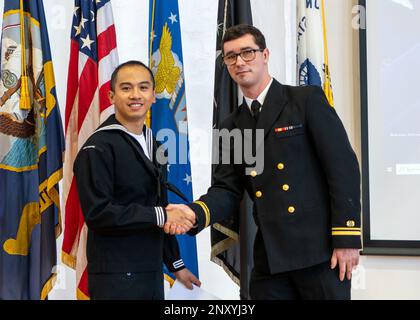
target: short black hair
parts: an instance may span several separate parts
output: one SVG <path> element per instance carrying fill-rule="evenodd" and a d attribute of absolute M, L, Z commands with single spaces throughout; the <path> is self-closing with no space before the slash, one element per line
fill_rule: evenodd
<path fill-rule="evenodd" d="M 155 86 L 155 81 L 153 73 L 151 69 L 146 65 L 143 62 L 135 60 L 130 60 L 119 65 L 113 72 L 111 76 L 111 81 L 110 85 L 112 93 L 113 92 L 115 92 L 115 86 L 118 74 L 118 73 L 122 68 L 130 66 L 139 66 L 145 68 L 149 73 L 152 81 L 153 87 L 154 90 Z"/>
<path fill-rule="evenodd" d="M 257 28 L 251 25 L 245 24 L 239 24 L 231 27 L 226 30 L 224 35 L 222 41 L 221 45 L 223 53 L 224 53 L 223 49 L 224 43 L 230 41 L 235 40 L 239 38 L 248 34 L 252 35 L 254 38 L 255 42 L 260 49 L 265 49 L 266 47 L 266 41 L 264 36 L 261 31 Z"/>

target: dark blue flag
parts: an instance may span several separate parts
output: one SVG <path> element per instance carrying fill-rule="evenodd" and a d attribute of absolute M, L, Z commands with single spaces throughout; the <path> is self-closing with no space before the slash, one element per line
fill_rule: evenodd
<path fill-rule="evenodd" d="M 245 193 L 238 212 L 230 218 L 215 224 L 211 225 L 211 243 L 212 247 L 211 256 L 211 260 L 221 266 L 236 284 L 240 285 L 240 293 L 241 299 L 249 299 L 249 284 L 250 276 L 253 265 L 253 244 L 256 232 L 256 227 L 252 216 L 253 204 L 246 192 Z M 213 127 L 219 129 L 224 119 L 238 107 L 238 88 L 228 73 L 227 66 L 223 63 L 221 42 L 226 31 L 230 27 L 241 23 L 252 24 L 252 18 L 251 5 L 249 0 L 219 0 L 218 7 L 217 35 L 216 52 L 214 97 L 213 122 Z"/>
<path fill-rule="evenodd" d="M 57 102 L 54 75 L 42 0 L 7 0 L 4 7 L 1 53 L 0 112 L 0 299 L 45 299 L 52 288 L 56 278 L 56 238 L 61 232 L 60 209 L 58 183 L 62 177 L 62 156 L 64 149 L 64 142 L 61 118 Z"/>

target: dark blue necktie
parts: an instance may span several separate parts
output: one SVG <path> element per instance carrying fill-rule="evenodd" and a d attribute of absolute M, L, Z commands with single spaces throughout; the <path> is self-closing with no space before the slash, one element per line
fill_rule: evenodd
<path fill-rule="evenodd" d="M 252 110 L 255 121 L 256 122 L 257 122 L 259 117 L 261 105 L 258 101 L 259 100 L 253 100 L 252 104 L 251 105 L 251 110 Z"/>

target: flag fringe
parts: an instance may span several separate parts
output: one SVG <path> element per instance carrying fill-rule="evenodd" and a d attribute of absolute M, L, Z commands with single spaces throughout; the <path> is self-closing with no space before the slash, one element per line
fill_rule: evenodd
<path fill-rule="evenodd" d="M 76 269 L 77 259 L 69 254 L 63 251 L 61 253 L 61 259 L 64 264 L 71 268 L 75 270 Z"/>
<path fill-rule="evenodd" d="M 239 286 L 240 286 L 240 279 L 234 275 L 227 265 L 219 258 L 214 256 L 215 257 L 211 257 L 211 261 L 222 267 L 227 274 L 232 280 L 236 284 Z"/>
<path fill-rule="evenodd" d="M 43 288 L 41 292 L 41 296 L 40 298 L 41 300 L 45 300 L 50 292 L 53 288 L 55 285 L 57 277 L 57 273 L 53 273 L 47 281 Z"/>
<path fill-rule="evenodd" d="M 236 241 L 240 238 L 239 237 L 238 233 L 224 226 L 219 223 L 215 223 L 214 225 L 213 223 L 213 228 L 224 234 L 228 236 L 234 240 Z"/>
<path fill-rule="evenodd" d="M 77 291 L 76 296 L 77 300 L 90 300 L 90 297 L 85 294 L 78 288 L 77 287 Z"/>

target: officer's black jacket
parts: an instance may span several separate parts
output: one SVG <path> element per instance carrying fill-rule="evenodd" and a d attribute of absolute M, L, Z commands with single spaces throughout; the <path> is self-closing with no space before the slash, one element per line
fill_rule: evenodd
<path fill-rule="evenodd" d="M 322 89 L 314 86 L 298 87 L 285 86 L 274 80 L 266 96 L 257 124 L 250 113 L 248 106 L 244 103 L 227 118 L 221 126 L 229 130 L 240 129 L 243 135 L 244 129 L 264 129 L 264 142 L 257 146 L 258 154 L 264 153 L 264 170 L 258 173 L 252 170 L 246 175 L 245 168 L 250 166 L 243 162 L 239 164 L 223 164 L 221 158 L 215 170 L 213 183 L 206 194 L 189 206 L 197 213 L 198 227 L 191 230 L 193 235 L 209 225 L 227 218 L 236 212 L 245 188 L 254 203 L 254 216 L 258 229 L 256 244 L 254 248 L 254 263 L 259 264 L 255 260 L 266 256 L 269 272 L 276 273 L 300 269 L 327 261 L 331 258 L 332 248 L 361 248 L 360 208 L 360 175 L 358 161 L 349 141 L 344 128 L 335 110 L 329 104 Z M 233 160 L 234 144 L 221 143 L 220 158 L 224 149 L 228 149 Z"/>

